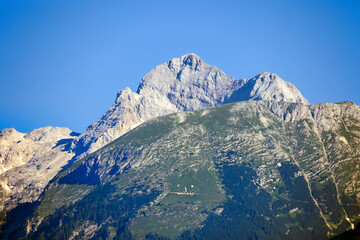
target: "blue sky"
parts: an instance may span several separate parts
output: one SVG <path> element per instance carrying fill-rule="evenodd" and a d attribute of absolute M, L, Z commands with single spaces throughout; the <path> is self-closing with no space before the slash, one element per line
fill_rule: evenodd
<path fill-rule="evenodd" d="M 215 65 L 234 78 L 249 78 L 265 71 L 274 73 L 297 86 L 310 103 L 333 102 L 348 100 L 360 105 L 360 80 L 358 72 L 360 68 L 360 1 L 302 0 L 202 1 L 137 1 L 119 0 L 115 1 L 69 0 L 38 0 L 34 1 L 0 0 L 0 129 L 12 127 L 23 132 L 48 125 L 67 127 L 78 132 L 84 132 L 87 126 L 98 119 L 113 103 L 117 91 L 128 86 L 135 92 L 141 78 L 154 67 L 174 57 L 179 57 L 187 53 L 194 52 L 210 65 Z"/>

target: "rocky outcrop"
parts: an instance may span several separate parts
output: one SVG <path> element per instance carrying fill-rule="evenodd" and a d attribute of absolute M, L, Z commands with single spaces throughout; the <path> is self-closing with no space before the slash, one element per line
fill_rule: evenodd
<path fill-rule="evenodd" d="M 60 140 L 68 138 L 73 138 L 72 131 L 66 128 L 52 127 L 45 127 L 43 128 L 36 129 L 26 133 L 21 133 L 12 128 L 8 129 L 3 129 L 0 133 L 0 174 L 14 167 L 17 167 L 23 165 L 28 162 L 32 159 L 36 159 L 41 157 L 47 152 L 51 150 L 57 143 Z"/>
<path fill-rule="evenodd" d="M 69 151 L 72 141 L 79 135 L 66 128 L 54 127 L 45 127 L 33 130 L 27 133 L 20 133 L 13 129 L 5 129 L 0 132 L 0 157 L 2 174 L 0 175 L 1 197 L 0 209 L 9 209 L 21 203 L 27 202 L 31 202 L 37 199 L 43 189 L 46 185 L 68 162 L 75 154 Z"/>

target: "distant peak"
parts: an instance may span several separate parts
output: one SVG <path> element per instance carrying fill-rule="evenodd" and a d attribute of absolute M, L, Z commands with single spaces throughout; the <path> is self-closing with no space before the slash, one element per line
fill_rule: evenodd
<path fill-rule="evenodd" d="M 0 132 L 0 134 L 5 135 L 15 134 L 19 133 L 18 131 L 13 128 L 4 128 L 6 129 L 2 129 Z"/>

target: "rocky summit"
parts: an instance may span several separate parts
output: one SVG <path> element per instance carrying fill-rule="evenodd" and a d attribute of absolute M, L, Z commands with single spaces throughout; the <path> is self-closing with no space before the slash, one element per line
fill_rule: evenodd
<path fill-rule="evenodd" d="M 360 147 L 360 108 L 351 102 L 310 104 L 295 86 L 272 73 L 262 73 L 250 79 L 235 80 L 216 67 L 206 63 L 195 54 L 188 54 L 157 66 L 142 78 L 136 93 L 127 88 L 119 91 L 112 107 L 81 136 L 68 129 L 48 127 L 37 129 L 25 134 L 12 129 L 5 129 L 0 132 L 0 168 L 1 238 L 6 239 L 250 239 L 322 239 L 351 236 L 356 233 L 355 227 L 360 221 L 360 177 L 359 173 Z"/>
<path fill-rule="evenodd" d="M 275 74 L 269 73 L 263 73 L 258 75 L 251 79 L 247 79 L 235 80 L 216 67 L 206 63 L 195 54 L 188 54 L 179 58 L 175 58 L 165 63 L 158 66 L 149 72 L 140 82 L 138 89 L 136 93 L 127 88 L 118 92 L 115 102 L 111 108 L 96 122 L 88 127 L 87 131 L 80 137 L 79 142 L 76 146 L 86 153 L 90 153 L 104 146 L 135 127 L 152 118 L 176 112 L 199 110 L 220 105 L 220 104 L 238 101 L 261 100 L 273 100 L 308 104 L 308 102 L 294 85 L 285 81 Z"/>

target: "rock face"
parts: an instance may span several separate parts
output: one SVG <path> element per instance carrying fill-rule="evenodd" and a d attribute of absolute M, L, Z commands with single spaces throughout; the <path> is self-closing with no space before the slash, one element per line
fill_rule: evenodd
<path fill-rule="evenodd" d="M 88 127 L 87 131 L 80 137 L 79 142 L 76 147 L 87 153 L 81 156 L 91 153 L 114 140 L 125 133 L 144 122 L 155 117 L 164 115 L 175 112 L 190 111 L 209 108 L 223 104 L 237 101 L 260 100 L 273 100 L 308 104 L 307 100 L 302 96 L 298 89 L 292 84 L 283 80 L 275 74 L 269 73 L 263 73 L 258 75 L 251 79 L 247 79 L 235 80 L 216 67 L 206 63 L 195 54 L 188 54 L 179 58 L 175 58 L 165 63 L 158 66 L 149 72 L 141 81 L 136 93 L 132 92 L 129 88 L 119 91 L 114 104 L 98 121 Z"/>
<path fill-rule="evenodd" d="M 40 203 L 29 216 L 27 239 L 37 239 L 41 237 L 66 239 L 72 236 L 87 236 L 87 226 L 91 226 L 93 239 L 115 237 L 122 239 L 156 239 L 163 237 L 174 239 L 292 239 L 327 239 L 354 227 L 360 220 L 360 107 L 350 102 L 311 105 L 274 101 L 243 101 L 192 112 L 180 112 L 150 120 L 91 155 L 77 162 L 55 177 L 40 199 Z M 10 222 L 4 236 L 14 230 L 14 223 Z M 21 224 L 20 226 L 14 234 L 25 233 Z"/>
<path fill-rule="evenodd" d="M 49 127 L 45 127 L 30 131 L 29 133 L 22 133 L 18 132 L 13 128 L 0 131 L 0 174 L 14 167 L 20 166 L 28 162 L 32 159 L 41 157 L 44 153 L 52 149 L 60 139 L 70 138 L 71 131 L 67 128 Z"/>
<path fill-rule="evenodd" d="M 27 133 L 20 133 L 13 129 L 5 129 L 0 132 L 0 157 L 2 174 L 0 176 L 0 185 L 2 189 L 1 194 L 1 204 L 0 209 L 8 209 L 13 207 L 20 203 L 29 202 L 36 200 L 45 186 L 57 173 L 75 155 L 69 151 L 70 143 L 79 135 L 66 128 L 52 127 L 45 127 L 33 130 Z"/>

